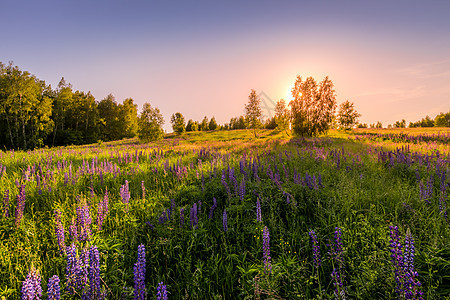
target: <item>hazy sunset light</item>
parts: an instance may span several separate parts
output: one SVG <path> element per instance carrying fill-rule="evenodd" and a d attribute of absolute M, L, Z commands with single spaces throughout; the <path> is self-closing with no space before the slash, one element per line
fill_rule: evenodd
<path fill-rule="evenodd" d="M 12 24 L 1 32 L 0 61 L 6 63 L 10 61 L 56 87 L 62 76 L 73 85 L 74 90 L 90 91 L 98 101 L 112 93 L 119 103 L 130 96 L 142 108 L 144 101 L 160 108 L 166 121 L 165 128 L 170 131 L 169 116 L 179 110 L 188 119 L 201 120 L 206 113 L 209 119 L 213 116 L 222 124 L 243 113 L 243 106 L 251 89 L 266 93 L 274 102 L 283 98 L 287 101 L 293 99 L 290 91 L 297 75 L 313 77 L 320 81 L 327 75 L 335 85 L 338 103 L 350 99 L 361 114 L 361 122 L 372 123 L 379 121 L 386 125 L 401 119 L 415 121 L 427 115 L 434 117 L 440 112 L 449 110 L 450 98 L 450 34 L 449 1 L 385 1 L 363 2 L 358 1 L 320 2 L 285 1 L 230 1 L 219 3 L 204 1 L 134 1 L 130 2 L 120 1 L 2 1 L 0 7 L 4 24 Z"/>

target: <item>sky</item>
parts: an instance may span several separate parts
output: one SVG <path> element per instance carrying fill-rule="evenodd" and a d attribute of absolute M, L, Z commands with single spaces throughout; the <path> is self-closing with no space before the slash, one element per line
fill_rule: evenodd
<path fill-rule="evenodd" d="M 201 121 L 204 116 L 215 117 L 219 124 L 228 123 L 231 117 L 242 115 L 252 88 L 263 95 L 264 115 L 273 115 L 272 106 L 280 99 L 288 99 L 290 90 L 297 76 L 314 77 L 319 83 L 326 75 L 334 82 L 338 103 L 353 101 L 363 123 L 375 123 L 379 120 L 386 126 L 402 119 L 414 122 L 428 115 L 433 118 L 439 113 L 450 110 L 450 1 L 381 0 L 377 1 L 282 1 L 184 1 L 164 0 L 156 1 L 70 0 L 44 1 L 2 0 L 0 4 L 0 19 L 3 26 L 0 32 L 0 61 L 4 63 L 11 61 L 22 69 L 30 72 L 55 88 L 62 77 L 73 86 L 73 90 L 90 91 L 99 102 L 111 92 L 119 103 L 131 96 L 141 109 L 145 101 L 160 109 L 165 119 L 164 129 L 171 132 L 170 115 L 179 111 L 188 119 Z"/>

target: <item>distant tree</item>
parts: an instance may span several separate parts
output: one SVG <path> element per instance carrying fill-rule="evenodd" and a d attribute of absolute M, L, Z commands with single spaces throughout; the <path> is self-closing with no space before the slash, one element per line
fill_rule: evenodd
<path fill-rule="evenodd" d="M 39 80 L 27 71 L 22 71 L 11 63 L 8 66 L 0 65 L 0 120 L 6 123 L 3 129 L 6 129 L 0 143 L 6 146 L 13 148 L 29 149 L 34 147 L 41 146 L 43 139 L 49 132 L 54 125 L 50 118 L 52 111 L 52 99 L 48 96 L 46 92 L 49 88 L 44 82 Z"/>
<path fill-rule="evenodd" d="M 368 128 L 368 125 L 365 123 L 358 123 L 357 128 Z"/>
<path fill-rule="evenodd" d="M 192 131 L 198 131 L 200 130 L 198 121 L 194 121 L 191 127 Z"/>
<path fill-rule="evenodd" d="M 164 136 L 164 131 L 162 127 L 164 120 L 162 114 L 158 108 L 152 108 L 149 103 L 144 103 L 143 107 L 138 123 L 138 134 L 139 138 L 143 141 L 152 141 L 160 139 Z"/>
<path fill-rule="evenodd" d="M 347 100 L 340 105 L 339 108 L 337 120 L 340 128 L 343 129 L 347 130 L 354 127 L 358 122 L 358 120 L 361 115 L 356 111 L 354 107 L 354 103 Z"/>
<path fill-rule="evenodd" d="M 330 127 L 336 107 L 336 95 L 332 81 L 327 76 L 318 86 L 313 77 L 308 77 L 304 82 L 300 76 L 297 77 L 294 87 L 291 92 L 294 99 L 289 104 L 291 108 L 292 128 L 295 134 L 303 136 L 311 136 L 320 134 L 326 132 Z"/>
<path fill-rule="evenodd" d="M 390 129 L 393 127 L 391 124 L 388 124 L 387 128 Z"/>
<path fill-rule="evenodd" d="M 205 116 L 202 121 L 199 125 L 199 129 L 202 131 L 208 131 L 209 129 L 208 119 L 207 116 Z"/>
<path fill-rule="evenodd" d="M 403 119 L 400 121 L 396 121 L 393 126 L 395 128 L 406 128 L 406 121 L 407 120 Z"/>
<path fill-rule="evenodd" d="M 285 101 L 282 99 L 276 103 L 275 110 L 275 121 L 277 126 L 276 127 L 278 130 L 283 131 L 283 130 L 289 135 L 287 131 L 289 128 L 290 119 L 289 110 L 287 109 Z"/>
<path fill-rule="evenodd" d="M 72 107 L 72 99 L 73 95 L 72 88 L 71 84 L 65 81 L 63 76 L 58 84 L 56 92 L 56 96 L 53 103 L 53 107 L 54 115 L 53 117 L 55 126 L 54 125 L 53 138 L 52 145 L 61 145 L 65 144 L 65 140 L 67 137 L 65 130 L 66 126 L 65 127 L 66 120 L 68 116 L 67 110 Z"/>
<path fill-rule="evenodd" d="M 187 132 L 194 131 L 192 127 L 194 123 L 195 122 L 191 119 L 189 119 L 186 126 L 186 130 Z"/>
<path fill-rule="evenodd" d="M 218 125 L 216 121 L 214 115 L 209 122 L 209 126 L 208 124 L 209 130 L 216 130 L 218 127 Z"/>
<path fill-rule="evenodd" d="M 423 119 L 421 121 L 421 127 L 432 127 L 434 126 L 434 122 L 428 115 Z"/>
<path fill-rule="evenodd" d="M 434 125 L 437 127 L 450 127 L 450 110 L 448 113 L 443 113 L 442 111 L 439 115 L 438 114 L 434 120 Z"/>
<path fill-rule="evenodd" d="M 378 121 L 375 126 L 375 128 L 383 128 L 382 123 L 379 121 Z"/>
<path fill-rule="evenodd" d="M 256 129 L 261 127 L 262 125 L 261 119 L 262 117 L 261 100 L 258 95 L 257 97 L 256 91 L 252 89 L 250 94 L 248 98 L 248 102 L 245 106 L 245 122 L 248 128 L 253 129 L 255 137 L 257 137 L 256 130 Z"/>
<path fill-rule="evenodd" d="M 269 117 L 266 121 L 265 119 L 264 125 L 263 123 L 265 129 L 269 129 L 272 130 L 278 127 L 277 126 L 275 115 L 274 117 L 270 118 Z"/>
<path fill-rule="evenodd" d="M 123 101 L 123 103 L 118 105 L 119 113 L 119 125 L 122 129 L 122 137 L 128 137 L 128 138 L 136 136 L 138 127 L 137 104 L 134 104 L 134 100 L 132 98 L 128 98 Z"/>
<path fill-rule="evenodd" d="M 174 132 L 179 135 L 185 132 L 186 126 L 184 117 L 181 113 L 177 112 L 178 113 L 172 114 L 171 118 L 171 122 L 172 126 Z"/>
<path fill-rule="evenodd" d="M 236 129 L 246 129 L 247 127 L 244 116 L 239 116 L 238 120 L 237 118 Z"/>
<path fill-rule="evenodd" d="M 120 109 L 113 95 L 109 94 L 108 96 L 99 102 L 98 107 L 101 127 L 102 139 L 108 141 L 117 140 L 123 138 L 123 128 L 121 128 L 120 117 Z"/>

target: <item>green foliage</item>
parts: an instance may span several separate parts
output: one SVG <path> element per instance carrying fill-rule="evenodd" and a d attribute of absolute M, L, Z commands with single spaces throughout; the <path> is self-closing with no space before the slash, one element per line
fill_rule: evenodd
<path fill-rule="evenodd" d="M 436 116 L 435 120 L 434 121 L 434 126 L 439 127 L 450 127 L 450 110 L 448 113 L 444 113 L 442 112 Z"/>
<path fill-rule="evenodd" d="M 199 130 L 204 131 L 208 131 L 209 129 L 208 119 L 207 116 L 205 116 L 202 121 L 199 125 Z"/>
<path fill-rule="evenodd" d="M 395 127 L 393 128 L 406 128 L 406 121 L 407 120 L 403 119 L 400 121 L 396 121 L 393 126 Z"/>
<path fill-rule="evenodd" d="M 214 115 L 209 122 L 208 128 L 210 129 L 208 130 L 214 130 L 218 129 L 218 125 L 216 121 Z"/>
<path fill-rule="evenodd" d="M 340 128 L 343 129 L 347 130 L 353 128 L 358 122 L 358 120 L 361 115 L 356 111 L 354 107 L 354 103 L 347 100 L 340 105 L 339 108 L 337 119 Z"/>
<path fill-rule="evenodd" d="M 152 108 L 149 103 L 144 103 L 144 104 L 138 123 L 139 128 L 138 131 L 138 137 L 143 141 L 153 141 L 161 139 L 163 137 L 164 133 L 162 126 L 164 124 L 164 120 L 159 108 Z"/>
<path fill-rule="evenodd" d="M 250 94 L 248 98 L 248 102 L 245 106 L 245 119 L 246 127 L 250 129 L 253 129 L 255 137 L 257 136 L 256 133 L 256 129 L 262 127 L 262 122 L 261 117 L 262 119 L 261 99 L 256 95 L 256 91 L 252 89 Z"/>
<path fill-rule="evenodd" d="M 31 149 L 45 145 L 57 146 L 70 144 L 74 145 L 92 143 L 99 139 L 107 141 L 134 137 L 137 133 L 137 106 L 131 98 L 125 99 L 122 104 L 117 104 L 113 95 L 109 95 L 98 104 L 90 92 L 73 91 L 71 84 L 62 78 L 55 90 L 26 71 L 22 71 L 11 63 L 7 67 L 0 62 L 0 144 L 1 148 Z"/>
<path fill-rule="evenodd" d="M 188 132 L 193 131 L 197 131 L 199 130 L 199 126 L 197 121 L 194 121 L 191 119 L 190 118 L 186 126 L 186 131 Z"/>
<path fill-rule="evenodd" d="M 291 92 L 294 99 L 289 103 L 291 110 L 292 128 L 295 134 L 303 136 L 316 136 L 326 132 L 330 128 L 336 108 L 336 96 L 333 83 L 327 76 L 318 86 L 314 78 L 308 77 L 304 82 L 300 76 L 297 77 L 294 87 Z"/>
<path fill-rule="evenodd" d="M 171 118 L 171 122 L 172 126 L 174 132 L 179 135 L 185 132 L 186 130 L 186 126 L 184 117 L 181 113 L 177 112 L 178 113 L 172 114 Z"/>
<path fill-rule="evenodd" d="M 246 127 L 245 120 L 243 116 L 238 116 L 240 117 L 234 117 L 230 119 L 229 128 L 230 130 L 245 129 L 246 129 Z"/>
<path fill-rule="evenodd" d="M 410 128 L 421 127 L 431 127 L 435 126 L 434 122 L 428 115 L 424 118 L 423 118 L 419 121 L 412 123 L 414 122 L 410 122 L 409 126 Z M 395 124 L 394 125 L 395 127 Z"/>
<path fill-rule="evenodd" d="M 276 103 L 275 110 L 275 116 L 276 128 L 281 131 L 286 131 L 289 129 L 290 121 L 290 116 L 289 111 L 284 100 L 282 99 Z"/>

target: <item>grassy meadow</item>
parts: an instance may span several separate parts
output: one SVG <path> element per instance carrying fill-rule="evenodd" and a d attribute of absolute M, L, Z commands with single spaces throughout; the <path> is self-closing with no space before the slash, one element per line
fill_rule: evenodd
<path fill-rule="evenodd" d="M 61 299 L 80 299 L 92 283 L 87 276 L 74 286 L 68 265 L 68 247 L 73 245 L 79 258 L 92 246 L 97 246 L 100 260 L 101 293 L 107 299 L 134 299 L 135 285 L 134 267 L 138 257 L 138 245 L 145 246 L 145 299 L 157 299 L 158 282 L 167 285 L 168 299 L 408 299 L 408 290 L 413 299 L 450 299 L 450 221 L 448 213 L 450 182 L 450 131 L 442 129 L 436 131 L 400 130 L 355 130 L 347 133 L 332 131 L 326 136 L 301 139 L 277 131 L 259 130 L 256 140 L 250 130 L 191 132 L 180 136 L 170 135 L 156 143 L 142 144 L 133 139 L 107 143 L 59 148 L 45 148 L 32 151 L 0 151 L 0 192 L 3 196 L 0 220 L 0 299 L 20 299 L 23 283 L 32 266 L 40 273 L 43 299 L 47 299 L 48 280 L 56 274 L 60 279 Z"/>

